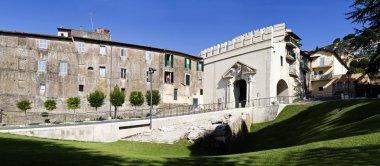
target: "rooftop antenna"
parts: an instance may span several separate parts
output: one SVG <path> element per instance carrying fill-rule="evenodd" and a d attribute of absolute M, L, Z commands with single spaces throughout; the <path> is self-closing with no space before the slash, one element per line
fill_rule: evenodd
<path fill-rule="evenodd" d="M 90 12 L 90 19 L 91 23 L 92 31 L 94 31 L 93 16 L 93 12 Z"/>

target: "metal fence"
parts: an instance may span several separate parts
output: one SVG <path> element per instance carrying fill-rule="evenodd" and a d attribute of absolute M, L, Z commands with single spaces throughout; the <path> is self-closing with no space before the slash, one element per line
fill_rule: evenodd
<path fill-rule="evenodd" d="M 31 125 L 44 124 L 48 125 L 66 123 L 98 121 L 111 120 L 109 117 L 115 117 L 115 111 L 80 112 L 75 112 L 55 113 L 49 112 L 48 114 L 40 112 L 30 112 L 22 113 L 19 111 L 8 111 L 10 112 L 5 112 L 6 116 L 3 116 L 3 123 L 9 125 Z M 194 105 L 188 105 L 159 107 L 152 109 L 152 117 L 157 118 L 178 116 L 203 113 L 233 109 L 252 107 L 266 107 L 281 104 L 288 104 L 292 102 L 297 97 L 289 96 L 278 96 L 280 97 L 275 97 L 256 99 L 248 101 L 221 102 L 217 103 Z M 129 110 L 121 110 L 116 112 L 116 119 L 123 120 L 135 120 L 148 119 L 150 115 L 150 109 L 131 109 Z"/>

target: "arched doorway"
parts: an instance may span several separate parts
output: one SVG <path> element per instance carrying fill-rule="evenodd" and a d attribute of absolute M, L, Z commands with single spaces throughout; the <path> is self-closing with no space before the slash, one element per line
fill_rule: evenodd
<path fill-rule="evenodd" d="M 234 92 L 236 107 L 237 108 L 241 107 L 245 107 L 247 98 L 247 84 L 245 80 L 241 79 L 234 82 Z"/>
<path fill-rule="evenodd" d="M 277 101 L 281 102 L 282 103 L 288 103 L 289 101 L 289 96 L 288 87 L 287 83 L 283 80 L 282 79 L 278 81 L 277 86 Z"/>

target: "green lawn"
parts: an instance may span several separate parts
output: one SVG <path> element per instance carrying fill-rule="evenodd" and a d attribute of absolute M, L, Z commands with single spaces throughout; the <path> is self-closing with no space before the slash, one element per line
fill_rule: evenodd
<path fill-rule="evenodd" d="M 234 149 L 235 154 L 227 155 L 212 156 L 213 153 L 208 152 L 192 147 L 185 141 L 172 145 L 148 143 L 141 143 L 121 141 L 113 143 L 91 143 L 42 139 L 5 134 L 0 134 L 0 166 L 11 165 L 130 165 L 258 165 L 380 165 L 380 100 L 348 100 L 344 101 L 334 101 L 304 105 L 287 106 L 275 121 L 253 125 L 249 137 Z"/>

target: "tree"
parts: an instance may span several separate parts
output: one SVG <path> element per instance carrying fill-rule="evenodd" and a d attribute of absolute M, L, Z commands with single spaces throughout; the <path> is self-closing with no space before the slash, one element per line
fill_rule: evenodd
<path fill-rule="evenodd" d="M 31 104 L 29 100 L 23 99 L 19 101 L 19 103 L 18 101 L 16 105 L 17 107 L 18 108 L 24 112 L 26 121 L 27 123 L 27 116 L 26 111 L 29 109 L 31 109 Z"/>
<path fill-rule="evenodd" d="M 157 90 L 152 90 L 152 101 L 153 105 L 158 105 L 160 101 L 160 92 Z M 151 104 L 150 103 L 150 98 L 151 96 L 150 91 L 147 91 L 147 92 L 145 96 L 147 103 L 150 107 Z"/>
<path fill-rule="evenodd" d="M 144 102 L 144 98 L 141 92 L 137 91 L 135 91 L 131 92 L 131 94 L 129 100 L 132 105 L 136 107 L 137 106 L 141 106 Z"/>
<path fill-rule="evenodd" d="M 29 109 L 31 109 L 31 104 L 29 100 L 23 99 L 19 101 L 19 103 L 18 101 L 16 105 L 17 107 L 18 108 L 23 111 L 25 112 Z"/>
<path fill-rule="evenodd" d="M 122 105 L 125 101 L 125 93 L 120 90 L 119 86 L 115 86 L 113 90 L 111 91 L 110 96 L 110 101 L 112 105 L 113 105 L 115 109 L 114 110 L 115 114 L 114 112 L 114 119 L 118 118 L 117 117 L 117 110 L 119 106 L 123 106 Z"/>
<path fill-rule="evenodd" d="M 370 74 L 378 74 L 380 67 L 380 0 L 354 0 L 353 4 L 350 6 L 355 9 L 351 12 L 347 13 L 349 19 L 354 23 L 362 24 L 364 28 L 360 29 L 356 29 L 356 35 L 352 42 L 352 46 L 357 50 L 366 50 L 372 54 L 370 60 L 368 67 L 366 72 Z"/>
<path fill-rule="evenodd" d="M 338 44 L 340 42 L 340 38 L 336 38 L 333 42 L 333 44 Z"/>
<path fill-rule="evenodd" d="M 72 98 L 68 98 L 66 102 L 67 104 L 67 109 L 72 110 L 74 110 L 74 114 L 77 108 L 78 110 L 80 107 L 80 98 L 78 97 L 70 97 Z"/>
<path fill-rule="evenodd" d="M 354 39 L 355 38 L 355 34 L 349 34 L 344 37 L 343 38 L 344 41 L 351 40 L 349 39 Z"/>
<path fill-rule="evenodd" d="M 56 101 L 54 100 L 47 100 L 44 102 L 44 106 L 46 110 L 51 111 L 55 109 L 56 109 Z"/>
<path fill-rule="evenodd" d="M 89 102 L 91 107 L 94 107 L 97 111 L 97 108 L 102 106 L 104 104 L 104 100 L 106 96 L 105 95 L 102 91 L 98 90 L 93 91 L 95 92 L 90 93 L 87 97 L 88 102 Z"/>

